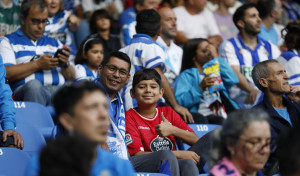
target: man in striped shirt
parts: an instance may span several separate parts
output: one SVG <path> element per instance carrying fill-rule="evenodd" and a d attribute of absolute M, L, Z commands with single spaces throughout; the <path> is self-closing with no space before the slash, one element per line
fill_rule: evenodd
<path fill-rule="evenodd" d="M 68 62 L 70 53 L 70 48 L 64 46 L 57 40 L 44 36 L 45 28 L 47 21 L 48 14 L 47 3 L 43 0 L 24 0 L 21 7 L 21 28 L 12 34 L 6 35 L 0 44 L 0 53 L 3 57 L 3 61 L 7 71 L 7 77 L 12 89 L 16 100 L 37 102 L 44 105 L 49 105 L 51 101 L 51 94 L 60 86 L 65 83 L 65 81 L 74 78 L 74 70 L 72 66 L 69 66 Z M 64 48 L 64 50 L 54 57 L 55 52 L 60 48 Z"/>
<path fill-rule="evenodd" d="M 235 37 L 221 44 L 219 52 L 221 57 L 226 59 L 232 67 L 236 73 L 239 79 L 240 83 L 236 86 L 232 87 L 230 91 L 230 96 L 243 108 L 251 107 L 257 100 L 260 94 L 254 84 L 252 78 L 251 73 L 254 66 L 258 63 L 265 60 L 278 58 L 280 54 L 278 47 L 273 44 L 269 42 L 264 40 L 257 36 L 260 32 L 261 18 L 260 20 L 259 14 L 254 4 L 250 3 L 247 3 L 238 8 L 233 17 L 233 21 L 239 30 L 240 33 Z"/>

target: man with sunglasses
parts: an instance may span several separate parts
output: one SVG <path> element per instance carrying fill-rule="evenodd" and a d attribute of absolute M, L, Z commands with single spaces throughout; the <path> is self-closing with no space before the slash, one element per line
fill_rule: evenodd
<path fill-rule="evenodd" d="M 269 60 L 258 63 L 253 69 L 252 72 L 252 77 L 255 84 L 264 94 L 263 101 L 254 107 L 256 107 L 265 110 L 269 114 L 271 118 L 270 122 L 271 128 L 271 134 L 273 139 L 277 140 L 280 134 L 287 128 L 292 128 L 300 125 L 300 105 L 294 102 L 299 102 L 300 98 L 300 87 L 290 85 L 288 81 L 289 77 L 283 67 L 279 64 L 277 60 Z M 267 168 L 276 162 L 276 158 L 271 154 L 270 158 L 266 166 Z M 268 171 L 268 169 L 265 170 Z"/>
<path fill-rule="evenodd" d="M 51 95 L 56 91 L 58 87 L 64 84 L 66 80 L 74 79 L 74 71 L 73 67 L 69 65 L 70 48 L 64 46 L 57 40 L 44 36 L 45 27 L 48 22 L 47 18 L 48 14 L 47 3 L 43 0 L 23 0 L 21 7 L 21 28 L 12 34 L 6 35 L 0 44 L 0 53 L 3 57 L 3 61 L 7 71 L 7 78 L 13 91 L 15 100 L 37 102 L 43 105 L 49 105 L 51 101 Z M 60 48 L 64 49 L 55 55 L 56 51 Z"/>

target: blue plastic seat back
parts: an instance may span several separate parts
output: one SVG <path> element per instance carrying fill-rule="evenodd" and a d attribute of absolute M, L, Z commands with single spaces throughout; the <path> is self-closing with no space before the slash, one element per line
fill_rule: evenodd
<path fill-rule="evenodd" d="M 0 148 L 0 175 L 3 176 L 23 176 L 26 170 L 26 168 L 30 160 L 30 159 L 29 155 L 25 152 L 21 150 L 13 148 Z"/>
<path fill-rule="evenodd" d="M 46 138 L 50 137 L 54 124 L 53 120 L 47 108 L 44 106 L 34 102 L 28 102 L 16 101 L 15 103 L 14 101 L 16 112 L 16 120 L 17 124 L 22 124 L 31 125 L 37 127 Z"/>
<path fill-rule="evenodd" d="M 143 172 L 140 172 L 136 173 L 136 176 L 168 176 L 166 174 L 156 173 L 147 173 Z"/>
<path fill-rule="evenodd" d="M 21 125 L 17 125 L 16 131 L 19 132 L 22 137 L 24 141 L 24 148 L 23 150 L 31 156 L 38 153 L 42 147 L 46 145 L 46 143 L 45 139 L 38 129 L 36 127 L 27 125 L 23 125 L 19 124 Z"/>
<path fill-rule="evenodd" d="M 54 127 L 54 123 L 50 114 L 46 107 L 37 103 L 33 102 L 28 102 L 16 101 L 15 103 L 14 101 L 16 112 L 16 119 L 18 124 L 30 124 L 39 128 L 44 127 L 49 127 L 53 128 Z"/>
<path fill-rule="evenodd" d="M 192 128 L 197 136 L 201 138 L 201 137 L 209 132 L 210 132 L 216 129 L 217 128 L 221 127 L 221 125 L 211 124 L 188 124 L 190 128 Z M 190 146 L 187 144 L 180 142 L 182 143 L 177 143 L 180 149 L 183 150 L 187 150 Z"/>

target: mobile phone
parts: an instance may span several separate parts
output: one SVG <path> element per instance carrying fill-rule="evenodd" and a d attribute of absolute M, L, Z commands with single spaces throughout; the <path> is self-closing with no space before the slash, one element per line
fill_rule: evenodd
<path fill-rule="evenodd" d="M 70 51 L 68 49 L 64 48 L 59 48 L 58 50 L 57 48 L 56 54 L 55 52 L 54 57 L 58 58 L 58 54 L 62 54 L 65 55 L 63 52 L 63 50 Z"/>

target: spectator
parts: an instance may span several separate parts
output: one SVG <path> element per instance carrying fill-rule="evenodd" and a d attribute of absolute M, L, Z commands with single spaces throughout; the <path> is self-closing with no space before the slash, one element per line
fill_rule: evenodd
<path fill-rule="evenodd" d="M 134 4 L 133 7 L 126 9 L 120 16 L 119 22 L 119 26 L 121 29 L 121 37 L 123 42 L 123 46 L 128 45 L 130 42 L 134 34 L 136 34 L 136 28 L 135 30 L 136 22 L 136 14 L 145 9 L 157 9 L 159 4 L 159 0 L 134 0 L 133 3 Z"/>
<path fill-rule="evenodd" d="M 299 125 L 297 128 L 287 130 L 287 131 L 283 132 L 279 139 L 277 153 L 278 158 L 279 162 L 280 174 L 282 176 L 299 176 L 300 174 L 300 160 L 299 162 L 300 156 L 300 143 L 299 139 L 300 131 Z"/>
<path fill-rule="evenodd" d="M 279 0 L 259 0 L 257 4 L 257 9 L 262 20 L 261 28 L 261 32 L 258 35 L 258 36 L 267 41 L 271 41 L 273 44 L 278 45 L 280 35 L 276 30 L 274 27 L 275 23 L 281 18 L 282 10 L 281 1 Z"/>
<path fill-rule="evenodd" d="M 174 84 L 176 79 L 180 72 L 181 66 L 182 56 L 182 52 L 183 52 L 181 48 L 175 44 L 173 40 L 176 35 L 177 29 L 176 18 L 175 14 L 172 10 L 172 9 L 164 7 L 164 8 L 159 9 L 158 11 L 161 17 L 161 24 L 162 30 L 159 37 L 157 38 L 156 42 L 162 47 L 164 51 L 166 56 L 165 60 L 166 70 L 164 74 L 168 81 L 172 89 L 174 90 Z"/>
<path fill-rule="evenodd" d="M 298 69 L 300 65 L 300 60 L 299 62 L 300 56 L 299 54 L 300 50 L 300 24 L 296 22 L 291 22 L 285 27 L 284 32 L 286 32 L 285 37 L 284 37 L 286 45 L 288 49 L 289 50 L 285 52 L 281 54 L 281 55 L 278 59 L 279 63 L 284 67 L 287 73 L 290 77 L 289 78 L 289 84 L 294 86 L 295 85 L 300 85 L 299 69 Z"/>
<path fill-rule="evenodd" d="M 53 141 L 49 141 L 46 146 L 42 149 L 40 156 L 40 171 L 39 176 L 63 176 L 67 175 L 78 176 L 87 176 L 91 175 L 90 173 L 91 169 L 95 162 L 97 157 L 97 143 L 90 141 L 78 136 L 63 136 Z"/>
<path fill-rule="evenodd" d="M 127 141 L 131 139 L 125 136 L 125 114 L 123 102 L 121 96 L 119 92 L 129 80 L 130 76 L 129 71 L 130 73 L 131 65 L 130 58 L 124 53 L 118 51 L 111 53 L 110 57 L 106 58 L 102 63 L 99 69 L 100 78 L 96 81 L 98 85 L 104 87 L 107 93 L 110 103 L 109 109 L 111 120 L 110 118 L 111 123 L 109 132 L 107 142 L 103 147 L 108 149 L 116 155 L 122 158 L 128 159 L 128 151 L 125 140 Z M 170 168 L 173 174 L 177 175 L 179 172 L 179 168 L 177 160 L 175 156 L 172 152 L 168 151 L 160 151 L 158 152 L 141 156 L 134 156 L 129 158 L 130 161 L 137 172 L 148 172 L 157 173 L 166 170 L 169 174 L 168 168 Z"/>
<path fill-rule="evenodd" d="M 208 0 L 205 6 L 205 8 L 209 9 L 208 10 L 212 11 L 212 12 L 217 10 L 219 7 L 218 3 L 222 2 L 220 1 L 222 0 Z M 233 6 L 229 8 L 230 15 L 231 14 L 235 14 L 234 13 L 238 7 L 240 7 L 242 4 L 240 0 L 234 0 L 235 2 Z"/>
<path fill-rule="evenodd" d="M 176 147 L 175 138 L 176 138 L 192 146 L 200 139 L 194 132 L 181 118 L 173 109 L 167 106 L 162 107 L 156 106 L 157 103 L 163 94 L 163 90 L 161 87 L 161 76 L 153 69 L 142 69 L 135 73 L 133 80 L 133 85 L 130 93 L 132 97 L 137 99 L 138 107 L 131 109 L 125 113 L 126 121 L 126 135 L 129 154 L 132 156 L 144 155 L 163 150 L 169 150 L 173 152 L 178 160 L 178 162 L 180 169 L 180 175 L 185 176 L 185 175 L 194 176 L 200 174 L 195 164 L 198 164 L 200 160 L 200 156 L 193 151 L 178 151 Z"/>
<path fill-rule="evenodd" d="M 13 0 L 0 0 L 0 37 L 10 33 L 14 32 L 19 28 L 21 24 L 20 13 L 20 6 L 13 2 Z"/>
<path fill-rule="evenodd" d="M 120 14 L 123 10 L 123 2 L 120 0 L 103 0 L 105 1 L 99 0 L 85 0 L 81 2 L 81 3 L 84 15 L 86 19 L 90 19 L 90 18 L 94 11 L 98 10 L 99 9 L 104 9 L 108 11 L 113 18 L 114 20 L 118 20 L 119 13 Z"/>
<path fill-rule="evenodd" d="M 94 12 L 90 19 L 90 32 L 92 35 L 88 37 L 98 38 L 103 44 L 104 52 L 104 56 L 108 58 L 109 53 L 116 51 L 118 51 L 121 47 L 120 39 L 118 35 L 111 34 L 111 30 L 112 20 L 110 15 L 106 10 L 102 9 Z"/>
<path fill-rule="evenodd" d="M 60 86 L 64 84 L 65 80 L 69 80 L 74 78 L 74 71 L 73 67 L 69 65 L 70 48 L 64 46 L 57 40 L 44 36 L 45 28 L 47 21 L 48 14 L 47 3 L 43 0 L 24 0 L 21 7 L 21 29 L 19 29 L 15 32 L 6 36 L 1 42 L 0 47 L 0 54 L 2 55 L 5 66 L 6 66 L 8 82 L 11 83 L 11 87 L 13 91 L 15 100 L 37 102 L 43 105 L 49 105 L 51 101 L 51 94 Z M 52 57 L 58 48 L 64 48 L 58 56 Z"/>
<path fill-rule="evenodd" d="M 282 23 L 285 27 L 289 22 L 294 21 L 299 21 L 300 19 L 300 7 L 299 2 L 297 2 L 290 0 L 284 0 L 280 1 L 282 2 L 283 11 L 282 18 Z"/>
<path fill-rule="evenodd" d="M 11 97 L 12 95 L 11 89 L 10 89 L 6 79 L 6 71 L 3 64 L 1 54 L 0 56 L 0 71 L 1 69 L 0 76 L 0 104 L 1 102 L 0 111 L 0 120 L 1 124 L 0 124 L 3 131 L 0 131 L 0 147 L 15 147 L 21 149 L 23 149 L 24 145 L 24 141 L 19 133 L 15 131 L 16 124 L 15 115 L 15 110 L 13 101 Z"/>
<path fill-rule="evenodd" d="M 137 34 L 134 36 L 129 45 L 121 49 L 122 52 L 127 53 L 131 60 L 132 68 L 130 74 L 132 75 L 139 70 L 145 68 L 153 68 L 161 75 L 162 79 L 162 86 L 165 92 L 164 95 L 167 101 L 174 109 L 178 113 L 183 116 L 185 121 L 193 123 L 193 119 L 191 114 L 189 113 L 187 109 L 181 106 L 177 103 L 173 93 L 167 80 L 163 73 L 165 55 L 163 50 L 155 42 L 157 38 L 160 31 L 160 15 L 156 11 L 152 9 L 147 9 L 149 10 L 144 10 L 138 14 L 137 19 L 137 23 L 136 28 Z M 130 90 L 132 87 L 132 78 L 130 78 L 128 84 L 124 87 L 123 93 L 125 101 L 125 105 L 126 109 L 136 107 L 136 102 L 130 96 Z"/>
<path fill-rule="evenodd" d="M 59 0 L 46 0 L 46 1 L 48 5 L 48 16 L 49 24 L 47 24 L 45 30 L 45 34 L 46 36 L 54 38 L 71 48 L 71 55 L 74 56 L 76 55 L 75 47 L 74 43 L 72 36 L 71 32 L 75 31 L 79 28 L 80 24 L 80 19 L 74 15 L 73 15 L 71 11 L 63 10 L 63 3 Z"/>
<path fill-rule="evenodd" d="M 104 90 L 93 83 L 87 82 L 77 85 L 67 85 L 58 90 L 53 99 L 53 104 L 61 127 L 66 134 L 73 135 L 79 135 L 93 142 L 97 143 L 98 146 L 103 145 L 106 141 L 109 129 L 109 119 L 108 104 Z M 96 154 L 95 152 L 96 157 L 92 166 L 91 167 L 89 175 L 111 175 L 133 175 L 134 171 L 130 163 L 115 156 L 113 154 L 98 147 Z M 39 157 L 35 155 L 29 165 L 26 174 L 28 176 L 37 175 L 40 171 Z M 64 150 L 69 150 L 71 151 L 75 148 L 72 147 Z M 59 160 L 56 162 L 60 162 L 63 160 Z M 82 162 L 78 160 L 74 162 Z M 67 172 L 63 174 L 70 173 Z"/>
<path fill-rule="evenodd" d="M 242 110 L 231 113 L 224 123 L 222 128 L 215 134 L 215 146 L 213 151 L 212 149 L 212 165 L 214 165 L 210 171 L 210 175 L 216 176 L 223 175 L 264 175 L 261 171 L 267 161 L 271 151 L 271 143 L 272 145 L 270 130 L 270 126 L 268 122 L 269 117 L 268 114 L 261 110 L 257 109 L 246 110 Z"/>
<path fill-rule="evenodd" d="M 222 41 L 219 30 L 213 15 L 210 11 L 204 8 L 205 4 L 206 4 L 206 0 L 186 0 L 184 6 L 180 6 L 173 9 L 176 15 L 178 28 L 177 29 L 177 34 L 175 38 L 176 43 L 181 44 L 186 43 L 189 39 L 196 38 L 207 38 L 216 48 Z"/>
<path fill-rule="evenodd" d="M 218 27 L 220 31 L 220 34 L 223 40 L 227 40 L 237 35 L 238 34 L 238 30 L 234 24 L 232 18 L 233 15 L 229 12 L 230 7 L 233 7 L 234 3 L 235 5 L 236 0 L 219 0 L 218 4 L 218 8 L 213 13 L 215 19 Z"/>
<path fill-rule="evenodd" d="M 280 133 L 286 128 L 291 128 L 300 125 L 300 106 L 294 102 L 299 102 L 300 96 L 299 98 L 300 86 L 293 86 L 289 85 L 288 80 L 289 77 L 286 73 L 283 67 L 279 64 L 277 60 L 268 60 L 257 64 L 253 69 L 252 74 L 255 85 L 264 93 L 264 97 L 262 102 L 255 106 L 264 110 L 270 115 L 271 119 L 270 121 L 272 138 L 276 140 L 278 139 Z M 273 167 L 276 163 L 277 160 L 275 155 L 271 155 L 269 160 L 265 167 L 265 173 L 273 175 L 278 173 L 277 167 Z M 290 98 L 290 100 L 284 97 L 284 94 Z"/>
<path fill-rule="evenodd" d="M 252 68 L 259 62 L 269 59 L 277 58 L 281 54 L 277 46 L 269 42 L 264 40 L 257 36 L 260 31 L 261 20 L 258 12 L 254 4 L 250 3 L 247 3 L 238 8 L 233 17 L 233 20 L 240 33 L 235 37 L 225 42 L 220 46 L 219 51 L 221 57 L 227 60 L 234 70 L 238 76 L 239 80 L 239 84 L 231 88 L 230 92 L 230 96 L 243 108 L 251 106 L 256 102 L 260 94 L 257 89 L 254 85 L 251 75 Z"/>
<path fill-rule="evenodd" d="M 104 53 L 103 44 L 99 39 L 95 38 L 87 38 L 81 45 L 75 59 L 75 65 L 76 63 L 75 70 L 75 78 L 80 81 L 85 80 L 92 81 L 99 77 L 98 72 L 97 74 L 98 69 L 104 58 Z"/>
<path fill-rule="evenodd" d="M 216 49 L 213 45 L 209 44 L 207 40 L 199 38 L 201 39 L 190 39 L 184 46 L 182 69 L 182 71 L 177 80 L 175 88 L 175 96 L 179 104 L 187 108 L 191 112 L 193 113 L 195 121 L 198 123 L 222 124 L 228 113 L 239 108 L 237 104 L 230 98 L 227 92 L 229 88 L 238 83 L 238 79 L 235 73 L 226 61 L 218 56 Z M 218 69 L 220 70 L 219 77 L 212 77 L 211 73 L 204 73 L 204 66 L 214 62 L 219 64 Z M 219 79 L 226 88 L 213 92 L 209 92 L 209 87 L 216 85 Z M 214 59 L 214 61 L 210 60 Z"/>

